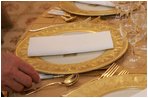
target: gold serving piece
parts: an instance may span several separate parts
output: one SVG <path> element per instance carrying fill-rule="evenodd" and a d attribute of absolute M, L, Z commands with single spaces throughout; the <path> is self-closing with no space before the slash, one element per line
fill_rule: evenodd
<path fill-rule="evenodd" d="M 65 77 L 64 81 L 60 82 L 57 82 L 49 83 L 45 85 L 35 89 L 32 91 L 26 94 L 26 95 L 30 95 L 39 91 L 49 86 L 56 84 L 60 84 L 61 86 L 61 84 L 67 86 L 71 86 L 77 82 L 79 78 L 79 74 L 71 74 L 73 75 L 69 75 L 66 79 Z"/>

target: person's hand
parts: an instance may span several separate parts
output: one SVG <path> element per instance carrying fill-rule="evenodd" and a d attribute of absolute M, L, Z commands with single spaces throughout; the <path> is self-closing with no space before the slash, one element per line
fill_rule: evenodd
<path fill-rule="evenodd" d="M 4 90 L 9 91 L 10 89 L 16 92 L 20 92 L 24 90 L 24 88 L 28 88 L 31 87 L 33 82 L 38 83 L 40 80 L 38 73 L 33 69 L 33 67 L 22 60 L 16 56 L 10 53 L 2 53 L 1 60 L 2 60 L 1 63 L 1 82 L 2 90 Z"/>

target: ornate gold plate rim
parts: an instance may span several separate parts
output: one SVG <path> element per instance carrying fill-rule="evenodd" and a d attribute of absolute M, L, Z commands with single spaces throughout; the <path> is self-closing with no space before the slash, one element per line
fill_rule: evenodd
<path fill-rule="evenodd" d="M 103 11 L 105 10 L 101 11 L 88 11 L 80 9 L 74 5 L 76 4 L 73 3 L 73 1 L 68 1 L 64 2 L 60 2 L 60 7 L 67 12 L 74 14 L 86 16 L 98 16 L 111 15 L 119 13 L 118 12 L 118 10 L 114 8 L 109 9 L 111 10 L 107 10 Z"/>
<path fill-rule="evenodd" d="M 147 84 L 147 75 L 145 74 L 126 74 L 128 75 L 112 76 L 114 77 L 105 78 L 98 80 L 97 78 L 90 81 L 86 83 L 77 89 L 74 90 L 65 95 L 62 96 L 71 97 L 97 97 L 102 96 L 108 93 L 110 93 L 114 91 L 130 88 L 135 88 L 142 89 L 146 88 Z"/>
<path fill-rule="evenodd" d="M 79 73 L 91 71 L 105 66 L 110 64 L 120 58 L 126 51 L 128 47 L 128 43 L 127 39 L 123 41 L 119 32 L 117 29 L 111 26 L 101 25 L 99 26 L 95 24 L 89 23 L 77 22 L 79 23 L 73 23 L 65 24 L 58 26 L 53 27 L 40 31 L 37 32 L 31 35 L 29 35 L 23 40 L 21 40 L 16 48 L 16 55 L 24 60 L 33 66 L 36 70 L 43 73 L 56 74 L 66 74 Z M 72 64 L 54 64 L 50 62 L 48 62 L 44 60 L 39 57 L 28 57 L 27 55 L 27 51 L 28 47 L 29 37 L 34 36 L 48 36 L 62 34 L 66 32 L 74 31 L 93 32 L 105 31 L 110 29 L 114 45 L 114 49 L 111 49 L 107 50 L 101 55 L 95 58 L 84 62 Z"/>

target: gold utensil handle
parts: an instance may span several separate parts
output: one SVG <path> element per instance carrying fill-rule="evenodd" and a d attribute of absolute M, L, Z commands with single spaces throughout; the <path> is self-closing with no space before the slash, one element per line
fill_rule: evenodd
<path fill-rule="evenodd" d="M 52 82 L 54 83 L 50 83 L 40 87 L 41 88 L 35 89 L 35 90 L 28 93 L 25 95 L 29 95 L 37 92 L 41 90 L 46 87 L 56 84 L 62 84 L 62 82 Z"/>

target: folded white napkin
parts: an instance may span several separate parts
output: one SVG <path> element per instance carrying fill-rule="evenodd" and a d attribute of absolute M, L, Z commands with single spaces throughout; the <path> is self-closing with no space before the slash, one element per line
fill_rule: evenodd
<path fill-rule="evenodd" d="M 65 12 L 61 10 L 55 9 L 50 9 L 52 10 L 48 11 L 48 14 L 56 15 L 60 15 L 61 16 L 65 15 Z"/>
<path fill-rule="evenodd" d="M 54 55 L 59 55 L 63 54 L 78 53 L 83 52 L 98 51 L 102 50 L 109 49 L 113 48 L 113 43 L 112 38 L 110 32 L 111 31 L 102 31 L 104 32 L 88 33 L 79 34 L 67 35 L 59 35 L 55 36 L 37 37 L 31 37 L 29 41 L 28 52 L 28 56 L 37 56 Z"/>
<path fill-rule="evenodd" d="M 115 7 L 115 4 L 113 2 L 107 1 L 75 1 L 78 2 L 88 4 L 99 5 L 112 7 Z"/>
<path fill-rule="evenodd" d="M 45 74 L 39 73 L 40 80 L 41 79 L 50 79 L 59 77 L 63 77 L 65 75 L 60 74 L 62 75 L 57 75 L 49 74 Z"/>

